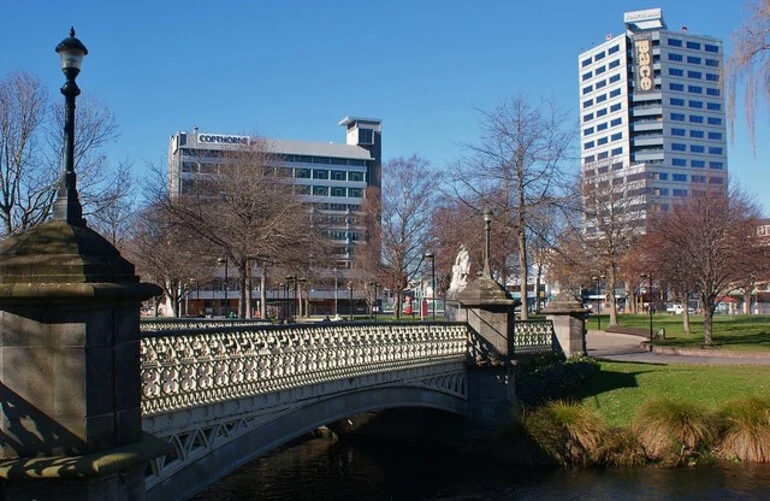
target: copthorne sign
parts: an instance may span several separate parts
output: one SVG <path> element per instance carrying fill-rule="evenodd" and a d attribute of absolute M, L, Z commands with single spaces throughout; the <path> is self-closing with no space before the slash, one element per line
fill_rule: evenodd
<path fill-rule="evenodd" d="M 198 141 L 202 143 L 225 144 L 241 144 L 248 145 L 251 139 L 247 136 L 213 135 L 215 134 L 202 134 L 198 136 Z"/>
<path fill-rule="evenodd" d="M 648 93 L 654 91 L 653 79 L 652 60 L 652 37 L 648 34 L 634 36 L 634 46 L 636 74 L 635 81 L 636 85 L 634 91 L 637 93 Z"/>
<path fill-rule="evenodd" d="M 660 19 L 662 16 L 662 9 L 659 8 L 655 9 L 651 9 L 639 11 L 629 12 L 624 14 L 624 22 L 627 23 L 637 22 L 649 20 Z"/>

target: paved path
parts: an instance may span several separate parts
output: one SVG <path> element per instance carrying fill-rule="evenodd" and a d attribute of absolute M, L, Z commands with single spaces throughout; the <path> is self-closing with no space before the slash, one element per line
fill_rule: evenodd
<path fill-rule="evenodd" d="M 708 356 L 689 356 L 652 353 L 641 348 L 640 343 L 645 339 L 637 336 L 623 334 L 607 333 L 603 331 L 589 330 L 587 336 L 587 347 L 588 355 L 593 357 L 621 361 L 668 364 L 732 365 L 770 365 L 770 357 L 764 358 L 751 358 Z"/>

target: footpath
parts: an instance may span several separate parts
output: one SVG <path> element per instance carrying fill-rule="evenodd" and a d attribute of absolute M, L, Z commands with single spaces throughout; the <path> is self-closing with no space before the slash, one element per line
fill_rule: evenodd
<path fill-rule="evenodd" d="M 687 354 L 680 354 L 652 352 L 641 344 L 646 340 L 638 336 L 623 334 L 609 333 L 597 330 L 589 330 L 586 339 L 588 356 L 619 361 L 667 364 L 725 365 L 770 365 L 770 352 L 765 357 L 760 354 L 732 352 L 720 355 L 717 350 L 713 351 L 687 350 Z"/>

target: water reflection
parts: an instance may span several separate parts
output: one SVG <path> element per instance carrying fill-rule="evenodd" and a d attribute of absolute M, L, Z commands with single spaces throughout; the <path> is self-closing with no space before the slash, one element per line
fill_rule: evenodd
<path fill-rule="evenodd" d="M 541 500 L 548 499 L 645 500 L 678 499 L 685 500 L 770 499 L 770 465 L 723 463 L 709 467 L 669 470 L 653 468 L 626 470 L 571 470 L 523 468 L 488 464 L 482 457 L 419 445 L 373 442 L 342 443 L 329 439 L 312 439 L 252 462 L 208 489 L 195 498 L 202 501 L 225 500 L 433 500 L 459 501 L 480 500 Z"/>

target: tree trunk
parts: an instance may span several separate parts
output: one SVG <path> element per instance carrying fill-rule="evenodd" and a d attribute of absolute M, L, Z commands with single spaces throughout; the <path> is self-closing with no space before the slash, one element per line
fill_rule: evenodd
<path fill-rule="evenodd" d="M 525 321 L 528 320 L 528 296 L 527 292 L 528 272 L 527 265 L 526 242 L 526 237 L 524 227 L 520 226 L 517 231 L 518 235 L 520 269 L 520 278 L 521 282 L 520 286 L 521 302 L 521 312 L 520 319 Z M 522 224 L 522 218 L 520 218 L 520 224 Z M 504 283 L 502 287 L 506 287 Z"/>
<path fill-rule="evenodd" d="M 713 299 L 709 297 L 704 297 L 702 298 L 704 313 L 704 346 L 710 347 L 714 346 L 712 333 L 713 317 L 715 306 Z"/>
<path fill-rule="evenodd" d="M 240 293 L 239 295 L 240 297 L 238 308 L 238 318 L 246 318 L 246 311 L 248 307 L 247 300 L 247 282 L 246 267 L 245 262 L 238 264 L 239 275 Z"/>
<path fill-rule="evenodd" d="M 743 307 L 744 311 L 744 314 L 749 315 L 751 314 L 751 287 L 748 287 L 744 289 L 744 303 Z"/>
<path fill-rule="evenodd" d="M 266 269 L 264 263 L 261 263 L 260 268 L 260 319 L 267 319 L 267 301 L 266 286 L 267 274 Z"/>
<path fill-rule="evenodd" d="M 539 287 L 540 287 L 542 271 L 542 266 L 538 264 L 537 268 L 535 288 L 535 314 L 539 314 L 541 309 L 540 304 Z"/>
<path fill-rule="evenodd" d="M 692 333 L 691 332 L 690 326 L 689 307 L 688 303 L 685 299 L 683 306 L 683 333 L 688 334 Z"/>
<path fill-rule="evenodd" d="M 616 285 L 616 271 L 614 266 L 610 266 L 609 273 L 609 292 L 608 290 L 610 301 L 609 322 L 609 326 L 618 326 L 617 313 L 617 309 L 616 298 L 614 293 Z"/>

